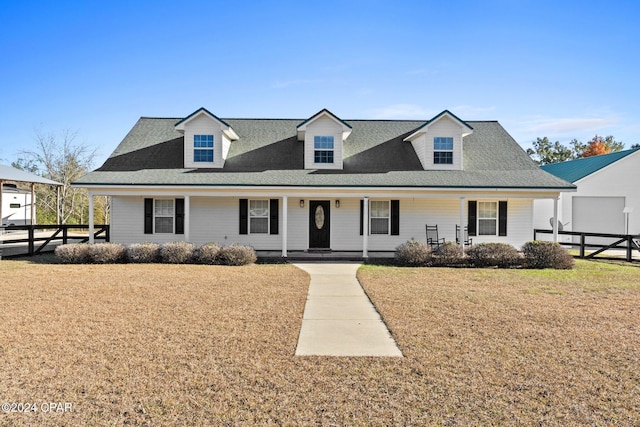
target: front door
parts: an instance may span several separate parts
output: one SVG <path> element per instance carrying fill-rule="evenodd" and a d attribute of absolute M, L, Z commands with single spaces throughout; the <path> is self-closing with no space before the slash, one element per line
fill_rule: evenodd
<path fill-rule="evenodd" d="M 309 212 L 309 245 L 310 249 L 330 249 L 330 201 L 310 201 Z"/>

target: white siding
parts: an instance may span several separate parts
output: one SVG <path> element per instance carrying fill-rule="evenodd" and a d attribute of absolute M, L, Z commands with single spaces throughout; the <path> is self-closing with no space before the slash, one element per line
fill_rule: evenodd
<path fill-rule="evenodd" d="M 509 199 L 507 202 L 507 236 L 471 236 L 473 244 L 493 242 L 501 242 L 508 243 L 520 249 L 522 245 L 528 241 L 533 240 L 533 199 Z M 501 201 L 504 199 L 496 199 L 495 201 Z"/>
<path fill-rule="evenodd" d="M 426 144 L 424 134 L 410 141 L 421 163 L 422 167 L 426 170 L 428 169 L 428 165 L 426 162 L 425 146 Z M 433 162 L 433 159 L 430 161 Z"/>
<path fill-rule="evenodd" d="M 565 225 L 564 229 L 568 231 L 581 231 L 588 232 L 593 230 L 577 230 L 574 223 L 578 219 L 578 225 L 585 222 L 578 218 L 582 215 L 590 216 L 594 214 L 588 210 L 574 213 L 573 197 L 617 197 L 625 199 L 625 206 L 633 208 L 633 212 L 629 216 L 629 234 L 640 234 L 640 190 L 635 179 L 640 169 L 640 151 L 637 151 L 598 171 L 574 183 L 577 187 L 577 191 L 570 193 L 561 193 L 559 205 L 559 219 Z M 548 218 L 553 215 L 553 205 L 539 201 L 535 201 L 535 212 L 536 226 L 546 223 L 545 228 L 549 228 Z M 619 222 L 611 227 L 611 233 L 616 233 L 620 227 Z M 616 218 L 616 222 L 625 216 L 620 212 L 621 217 Z"/>
<path fill-rule="evenodd" d="M 428 127 L 428 129 L 425 135 L 426 139 L 425 150 L 425 163 L 428 169 L 463 170 L 462 159 L 462 134 L 460 125 L 449 118 L 445 116 Z M 453 164 L 449 165 L 437 164 L 433 164 L 434 148 L 434 137 L 453 137 Z"/>
<path fill-rule="evenodd" d="M 225 144 L 221 126 L 218 122 L 203 114 L 192 119 L 185 125 L 184 138 L 184 164 L 186 168 L 222 168 L 224 164 L 223 148 Z M 194 135 L 214 135 L 214 162 L 210 163 L 206 162 L 194 162 Z"/>
<path fill-rule="evenodd" d="M 281 234 L 276 235 L 266 234 L 252 234 L 240 235 L 239 230 L 239 198 L 231 197 L 223 198 L 191 197 L 191 239 L 197 246 L 209 242 L 213 242 L 223 245 L 228 245 L 236 243 L 251 246 L 258 250 L 273 250 L 281 248 Z M 279 229 L 282 225 L 282 215 L 280 215 Z M 266 198 L 252 198 L 262 200 Z M 281 205 L 279 211 L 283 211 Z"/>
<path fill-rule="evenodd" d="M 253 246 L 256 250 L 279 250 L 282 246 L 282 206 L 280 201 L 280 235 L 262 234 L 239 235 L 239 197 L 204 197 L 190 196 L 190 231 L 191 241 L 198 246 L 211 241 L 225 245 L 237 243 Z M 440 236 L 449 241 L 455 241 L 455 225 L 459 223 L 460 213 L 460 203 L 458 198 L 436 199 L 406 199 L 400 199 L 400 235 L 370 235 L 368 250 L 373 251 L 391 251 L 406 240 L 426 241 L 425 224 L 438 225 Z M 300 208 L 300 198 L 288 197 L 288 250 L 308 250 L 309 232 L 309 212 L 310 200 L 330 200 L 331 228 L 331 250 L 362 251 L 363 238 L 359 233 L 360 217 L 360 198 L 340 198 L 340 208 L 335 208 L 335 198 L 322 198 L 304 199 L 304 207 Z M 160 243 L 184 239 L 184 235 L 166 234 L 144 234 L 144 197 L 132 196 L 114 196 L 112 203 L 112 241 L 127 244 L 150 241 Z M 518 247 L 532 239 L 532 199 L 509 199 L 508 204 L 508 236 L 473 236 L 474 243 L 489 242 L 506 242 Z M 374 198 L 370 200 L 390 200 Z"/>
<path fill-rule="evenodd" d="M 222 160 L 223 160 L 222 164 L 224 167 L 224 162 L 228 156 L 228 153 L 231 145 L 231 141 L 230 141 L 223 132 L 222 137 Z"/>
<path fill-rule="evenodd" d="M 305 132 L 304 151 L 305 169 L 342 169 L 343 165 L 343 147 L 342 134 L 343 130 L 341 125 L 334 120 L 328 117 L 320 117 L 308 125 Z M 334 164 L 318 164 L 314 163 L 314 136 L 334 136 Z"/>
<path fill-rule="evenodd" d="M 128 245 L 128 244 L 145 242 L 164 243 L 179 240 L 183 240 L 184 235 L 166 234 L 144 234 L 144 197 L 133 196 L 131 197 L 112 197 L 111 216 L 111 225 L 110 229 L 111 241 Z"/>
<path fill-rule="evenodd" d="M 446 116 L 444 116 L 428 126 L 425 133 L 419 135 L 412 140 L 412 144 L 425 170 L 463 170 L 463 157 L 462 152 L 463 142 L 462 129 L 460 124 Z M 434 164 L 434 137 L 453 137 L 453 164 Z"/>

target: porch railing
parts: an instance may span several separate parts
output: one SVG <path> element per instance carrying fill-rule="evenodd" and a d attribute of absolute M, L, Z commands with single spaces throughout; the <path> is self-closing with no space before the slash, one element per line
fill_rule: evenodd
<path fill-rule="evenodd" d="M 0 256 L 10 256 L 27 255 L 32 256 L 40 253 L 53 251 L 57 245 L 70 243 L 83 243 L 89 241 L 89 226 L 85 224 L 65 224 L 61 225 L 24 225 L 6 226 L 0 227 Z M 94 239 L 98 241 L 110 242 L 110 225 L 94 225 Z"/>
<path fill-rule="evenodd" d="M 558 231 L 558 235 L 570 236 L 574 236 L 570 242 L 557 242 L 564 246 L 579 247 L 579 258 L 592 258 L 608 250 L 625 250 L 625 259 L 629 262 L 633 261 L 633 251 L 636 250 L 640 253 L 640 235 L 611 234 L 570 231 Z M 539 229 L 534 229 L 534 240 L 538 240 L 538 234 L 553 234 L 553 230 Z M 585 255 L 588 249 L 596 249 L 595 251 Z M 602 239 L 610 240 L 612 242 L 602 242 Z M 601 241 L 594 241 L 598 239 Z"/>

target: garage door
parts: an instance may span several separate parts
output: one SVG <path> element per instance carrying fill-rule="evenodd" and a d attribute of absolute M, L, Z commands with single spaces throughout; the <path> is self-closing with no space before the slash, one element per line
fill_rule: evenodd
<path fill-rule="evenodd" d="M 623 210 L 625 206 L 625 197 L 573 197 L 572 202 L 572 231 L 599 233 L 622 234 L 625 232 Z"/>

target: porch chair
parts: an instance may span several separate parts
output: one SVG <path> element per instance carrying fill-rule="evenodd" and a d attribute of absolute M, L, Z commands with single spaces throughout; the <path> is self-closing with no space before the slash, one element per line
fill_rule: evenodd
<path fill-rule="evenodd" d="M 438 248 L 445 243 L 445 238 L 438 238 L 438 226 L 436 225 L 432 226 L 426 225 L 426 232 L 427 244 L 431 245 L 432 250 Z"/>
<path fill-rule="evenodd" d="M 468 228 L 466 225 L 463 232 L 464 234 L 464 241 L 463 239 L 464 246 L 468 246 L 472 245 L 472 239 L 469 238 L 468 233 Z M 460 226 L 456 224 L 455 228 L 456 232 L 456 244 L 460 244 Z"/>

